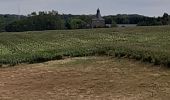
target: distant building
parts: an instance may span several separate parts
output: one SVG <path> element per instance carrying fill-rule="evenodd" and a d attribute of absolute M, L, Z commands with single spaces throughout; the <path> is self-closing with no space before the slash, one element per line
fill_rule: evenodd
<path fill-rule="evenodd" d="M 100 11 L 101 10 L 97 9 L 97 13 L 95 18 L 93 19 L 92 20 L 92 28 L 100 28 L 105 27 L 105 21 L 102 17 L 100 13 Z"/>

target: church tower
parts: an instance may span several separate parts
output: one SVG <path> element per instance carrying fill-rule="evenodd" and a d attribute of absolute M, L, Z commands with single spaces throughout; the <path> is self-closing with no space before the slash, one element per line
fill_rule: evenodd
<path fill-rule="evenodd" d="M 105 27 L 105 20 L 102 18 L 99 7 L 97 10 L 96 16 L 93 20 L 92 18 L 92 28 L 100 28 Z"/>
<path fill-rule="evenodd" d="M 102 18 L 100 13 L 100 9 L 98 7 L 97 11 L 96 18 Z"/>

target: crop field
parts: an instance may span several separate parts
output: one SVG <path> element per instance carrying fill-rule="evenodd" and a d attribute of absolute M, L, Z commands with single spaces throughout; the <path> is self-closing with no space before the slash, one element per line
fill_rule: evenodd
<path fill-rule="evenodd" d="M 132 27 L 93 29 L 69 30 L 57 30 L 33 32 L 0 33 L 0 66 L 5 68 L 0 68 L 0 100 L 169 100 L 170 96 L 170 69 L 164 66 L 170 66 L 170 26 L 158 26 L 156 27 Z M 16 67 L 9 67 L 7 66 L 15 66 Z"/>
<path fill-rule="evenodd" d="M 0 33 L 0 66 L 7 65 L 15 65 L 21 63 L 30 63 L 41 62 L 50 60 L 54 60 L 61 59 L 66 56 L 73 57 L 87 56 L 104 55 L 129 58 L 140 60 L 145 62 L 149 62 L 153 63 L 157 65 L 162 64 L 166 66 L 170 66 L 170 26 L 159 26 L 155 27 L 139 27 L 119 28 L 93 29 L 71 30 L 62 30 L 31 32 L 26 32 Z"/>

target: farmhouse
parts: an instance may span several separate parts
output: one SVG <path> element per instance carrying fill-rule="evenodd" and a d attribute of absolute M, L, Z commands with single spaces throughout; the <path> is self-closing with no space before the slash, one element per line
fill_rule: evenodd
<path fill-rule="evenodd" d="M 97 13 L 95 18 L 93 19 L 92 20 L 92 28 L 100 28 L 105 27 L 105 21 L 102 17 L 100 13 L 100 11 L 101 10 L 97 9 Z"/>

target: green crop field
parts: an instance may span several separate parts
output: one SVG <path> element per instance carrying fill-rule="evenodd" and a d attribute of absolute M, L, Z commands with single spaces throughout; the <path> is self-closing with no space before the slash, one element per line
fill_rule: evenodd
<path fill-rule="evenodd" d="M 69 56 L 71 57 L 84 56 L 105 55 L 117 57 L 125 57 L 144 61 L 145 62 L 150 62 L 156 64 L 162 64 L 170 67 L 170 26 L 159 26 L 155 27 L 140 27 L 118 28 L 99 29 L 69 30 L 45 31 L 36 32 L 32 32 L 0 33 L 0 66 L 5 64 L 9 65 L 13 65 L 21 63 L 30 63 L 39 62 L 57 59 L 61 59 L 62 57 Z"/>

